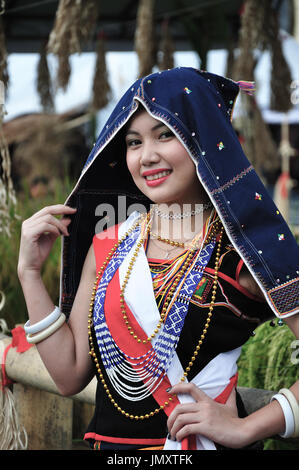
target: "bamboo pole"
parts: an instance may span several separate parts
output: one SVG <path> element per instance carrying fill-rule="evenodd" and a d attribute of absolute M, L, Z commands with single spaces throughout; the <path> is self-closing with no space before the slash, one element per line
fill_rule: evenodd
<path fill-rule="evenodd" d="M 16 348 L 10 348 L 6 356 L 5 367 L 6 374 L 8 378 L 15 382 L 58 395 L 60 395 L 56 386 L 43 363 L 36 347 L 34 346 L 21 354 L 16 351 Z M 94 378 L 85 389 L 78 394 L 72 396 L 71 398 L 75 400 L 94 405 L 95 401 L 96 383 L 96 378 Z M 2 337 L 0 335 L 0 351 L 5 349 L 10 343 L 12 339 L 3 334 Z"/>

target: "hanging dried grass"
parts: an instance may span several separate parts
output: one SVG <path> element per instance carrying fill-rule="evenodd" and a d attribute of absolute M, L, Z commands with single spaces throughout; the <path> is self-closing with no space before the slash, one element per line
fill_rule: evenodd
<path fill-rule="evenodd" d="M 262 2 L 259 0 L 246 0 L 241 18 L 241 25 L 239 33 L 239 56 L 235 62 L 233 76 L 237 81 L 242 77 L 247 77 L 243 79 L 252 81 L 254 78 L 254 70 L 256 63 L 254 56 L 254 48 L 264 48 L 265 41 L 264 34 L 264 26 L 266 19 L 265 17 L 269 0 Z"/>
<path fill-rule="evenodd" d="M 52 89 L 51 78 L 48 65 L 46 48 L 42 47 L 40 54 L 40 58 L 38 64 L 37 85 L 37 89 L 41 104 L 45 112 L 54 112 L 54 105 L 52 93 L 53 93 Z"/>
<path fill-rule="evenodd" d="M 269 45 L 271 51 L 272 59 L 271 82 L 271 96 L 270 105 L 271 109 L 281 112 L 286 112 L 290 110 L 292 106 L 291 99 L 291 86 L 292 78 L 289 66 L 284 56 L 282 48 L 282 40 L 279 32 L 278 15 L 276 11 L 272 10 L 270 15 L 268 31 Z"/>
<path fill-rule="evenodd" d="M 7 66 L 7 53 L 5 41 L 5 36 L 3 22 L 1 17 L 0 20 L 0 79 L 4 84 L 6 92 L 7 90 L 9 79 L 8 71 Z"/>
<path fill-rule="evenodd" d="M 58 65 L 57 86 L 65 90 L 68 84 L 71 71 L 69 61 L 69 55 L 81 52 L 83 44 L 91 38 L 95 28 L 98 15 L 99 2 L 96 0 L 60 0 L 56 15 L 54 27 L 50 35 L 48 43 L 48 50 L 58 57 Z"/>
<path fill-rule="evenodd" d="M 258 0 L 247 0 L 244 6 L 244 10 L 241 19 L 241 26 L 239 36 L 239 55 L 234 64 L 233 69 L 233 77 L 236 81 L 241 79 L 254 81 L 254 71 L 256 64 L 256 59 L 254 53 L 256 49 L 264 50 L 267 45 L 267 26 L 271 9 L 271 0 L 266 0 L 262 2 Z M 261 169 L 274 170 L 279 168 L 279 155 L 277 146 L 275 144 L 268 126 L 264 121 L 260 110 L 256 101 L 252 97 L 242 94 L 241 96 L 243 107 L 247 113 L 241 118 L 241 132 L 245 138 L 244 149 L 247 156 L 261 176 Z"/>
<path fill-rule="evenodd" d="M 266 48 L 270 49 L 272 60 L 271 83 L 271 108 L 283 112 L 287 112 L 292 106 L 290 98 L 291 91 L 290 87 L 292 79 L 289 67 L 284 57 L 279 30 L 278 12 L 273 7 L 271 0 L 265 0 L 262 2 L 258 0 L 247 0 L 244 6 L 240 31 L 240 40 L 239 44 L 240 50 L 240 54 L 235 64 L 233 78 L 246 77 L 246 80 L 253 80 L 254 70 L 256 63 L 254 56 L 254 48 L 262 50 Z"/>
<path fill-rule="evenodd" d="M 71 68 L 69 59 L 69 55 L 65 54 L 58 57 L 58 67 L 56 81 L 56 88 L 61 88 L 65 92 L 68 86 L 71 73 Z"/>
<path fill-rule="evenodd" d="M 226 69 L 224 75 L 227 77 L 233 77 L 234 75 L 234 68 L 235 58 L 234 45 L 232 40 L 230 40 L 227 49 Z"/>
<path fill-rule="evenodd" d="M 280 168 L 280 160 L 279 151 L 272 137 L 269 127 L 262 117 L 262 114 L 257 103 L 253 96 L 243 94 L 241 95 L 242 103 L 242 108 L 247 112 L 239 120 L 239 125 L 237 126 L 244 137 L 243 149 L 246 155 L 261 177 L 262 177 L 263 170 L 268 171 L 274 171 Z"/>
<path fill-rule="evenodd" d="M 108 103 L 111 96 L 111 89 L 108 80 L 106 62 L 104 37 L 101 33 L 98 38 L 97 45 L 97 57 L 96 61 L 95 72 L 93 82 L 93 87 L 92 110 L 99 110 L 105 107 Z"/>
<path fill-rule="evenodd" d="M 165 20 L 161 26 L 161 30 L 162 36 L 159 50 L 158 59 L 158 66 L 160 70 L 165 70 L 170 69 L 174 67 L 174 55 L 175 47 L 172 38 L 168 20 Z"/>
<path fill-rule="evenodd" d="M 262 117 L 262 114 L 257 104 L 254 101 L 250 104 L 253 109 L 253 118 L 254 140 L 254 165 L 258 170 L 262 171 L 262 169 L 269 171 L 277 170 L 280 166 L 280 161 L 279 150 L 272 137 L 269 127 Z"/>
<path fill-rule="evenodd" d="M 49 183 L 48 187 L 51 190 L 56 180 L 65 178 L 69 172 L 70 161 L 72 154 L 72 147 L 76 142 L 76 136 L 73 131 L 64 128 L 65 123 L 60 116 L 51 114 L 51 115 L 28 116 L 24 118 L 22 126 L 18 132 L 19 139 L 14 152 L 14 165 L 17 169 L 23 180 L 30 186 L 36 178 L 45 177 Z M 16 130 L 18 129 L 17 122 L 16 123 Z"/>
<path fill-rule="evenodd" d="M 139 0 L 139 3 L 137 15 L 137 21 L 135 35 L 135 50 L 137 54 L 139 63 L 138 76 L 141 77 L 150 74 L 156 62 L 155 55 L 156 53 L 155 46 L 154 15 L 154 0 Z"/>
<path fill-rule="evenodd" d="M 7 143 L 3 133 L 4 103 L 4 84 L 0 80 L 0 154 L 1 158 L 0 173 L 0 234 L 5 234 L 10 238 L 11 232 L 12 213 L 14 217 L 18 217 L 15 212 L 16 205 L 17 203 L 16 196 L 11 176 L 11 160 Z"/>

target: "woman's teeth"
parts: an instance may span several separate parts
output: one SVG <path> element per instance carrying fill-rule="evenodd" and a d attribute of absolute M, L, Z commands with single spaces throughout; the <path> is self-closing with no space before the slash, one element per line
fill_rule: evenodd
<path fill-rule="evenodd" d="M 166 176 L 170 174 L 172 172 L 170 171 L 163 171 L 154 175 L 150 175 L 145 177 L 146 179 L 150 181 L 158 179 Z"/>

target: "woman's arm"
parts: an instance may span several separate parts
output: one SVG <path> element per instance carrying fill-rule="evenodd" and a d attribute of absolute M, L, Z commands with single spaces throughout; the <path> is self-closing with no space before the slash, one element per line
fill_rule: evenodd
<path fill-rule="evenodd" d="M 72 395 L 82 390 L 89 382 L 93 375 L 92 362 L 89 355 L 88 332 L 88 319 L 90 298 L 96 275 L 95 257 L 91 246 L 86 257 L 81 276 L 80 282 L 68 322 L 63 324 L 55 333 L 37 344 L 37 348 L 45 365 L 54 381 L 60 393 L 64 395 Z M 42 263 L 48 255 L 54 241 L 59 235 L 59 231 L 67 235 L 65 220 L 57 220 L 52 214 L 71 213 L 63 206 L 59 205 L 45 208 L 23 223 L 19 261 L 18 274 L 25 298 L 31 325 L 44 318 L 54 310 L 54 305 L 46 289 L 40 274 L 40 270 Z M 47 229 L 48 235 L 43 235 Z M 49 236 L 53 238 L 49 243 Z"/>
<path fill-rule="evenodd" d="M 92 365 L 89 353 L 88 332 L 87 327 L 88 323 L 89 306 L 92 289 L 96 274 L 95 271 L 94 255 L 91 247 L 85 261 L 80 282 L 74 302 L 68 323 L 63 324 L 56 332 L 36 345 L 39 353 L 45 365 L 56 385 L 59 391 L 63 395 L 72 395 L 80 392 L 89 382 L 93 376 Z M 38 321 L 54 310 L 55 307 L 48 293 L 40 276 L 31 274 L 25 273 L 20 279 L 27 307 L 30 324 L 35 324 L 33 318 Z"/>

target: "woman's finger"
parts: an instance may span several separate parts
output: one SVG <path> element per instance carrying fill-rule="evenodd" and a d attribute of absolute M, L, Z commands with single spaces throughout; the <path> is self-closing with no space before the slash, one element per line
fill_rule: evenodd
<path fill-rule="evenodd" d="M 211 400 L 211 398 L 199 388 L 194 384 L 191 382 L 185 384 L 181 383 L 174 385 L 169 392 L 171 394 L 187 394 L 192 396 L 195 401 L 207 400 Z"/>
<path fill-rule="evenodd" d="M 199 407 L 198 403 L 185 403 L 187 404 L 183 404 L 177 405 L 168 418 L 167 422 L 167 426 L 170 433 L 171 433 L 174 425 L 178 418 L 184 415 L 185 414 L 195 413 L 199 411 Z"/>
<path fill-rule="evenodd" d="M 30 219 L 35 219 L 46 214 L 60 215 L 64 215 L 66 214 L 71 215 L 75 213 L 77 209 L 76 208 L 72 208 L 68 206 L 62 204 L 59 204 L 55 205 L 47 206 L 38 211 L 31 216 Z"/>
<path fill-rule="evenodd" d="M 44 222 L 39 225 L 39 229 L 37 233 L 37 235 L 45 234 L 44 235 L 50 234 L 54 234 L 58 236 L 62 235 L 61 234 L 58 227 L 50 223 Z"/>
<path fill-rule="evenodd" d="M 185 438 L 191 435 L 201 434 L 200 433 L 200 423 L 198 422 L 196 423 L 187 423 L 186 425 L 182 426 L 180 430 L 178 430 L 175 436 L 175 441 L 176 439 L 179 443 L 180 442 Z"/>
<path fill-rule="evenodd" d="M 179 414 L 174 422 L 172 427 L 169 431 L 170 436 L 174 440 L 181 440 L 181 435 L 180 431 L 185 427 L 189 426 L 190 425 L 198 425 L 200 422 L 200 417 L 199 410 L 195 411 L 197 412 L 185 413 Z M 186 433 L 186 428 L 184 432 Z"/>
<path fill-rule="evenodd" d="M 65 222 L 63 222 L 52 215 L 50 214 L 46 214 L 37 218 L 28 220 L 26 226 L 26 230 L 30 229 L 35 231 L 36 236 L 39 232 L 44 233 L 40 230 L 41 228 L 41 224 L 45 223 L 51 224 L 57 227 L 59 231 L 59 234 L 63 234 L 67 236 L 69 235 Z"/>

